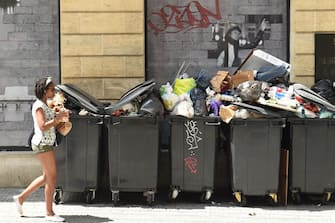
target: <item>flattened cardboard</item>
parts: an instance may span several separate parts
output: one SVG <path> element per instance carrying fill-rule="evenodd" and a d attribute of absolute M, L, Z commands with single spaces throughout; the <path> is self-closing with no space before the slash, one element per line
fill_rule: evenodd
<path fill-rule="evenodd" d="M 247 70 L 257 70 L 261 67 L 266 66 L 285 66 L 286 69 L 290 72 L 291 65 L 284 61 L 276 57 L 275 57 L 268 53 L 259 49 L 253 49 L 244 60 L 236 70 L 233 74 L 234 76 L 240 70 L 244 71 Z"/>

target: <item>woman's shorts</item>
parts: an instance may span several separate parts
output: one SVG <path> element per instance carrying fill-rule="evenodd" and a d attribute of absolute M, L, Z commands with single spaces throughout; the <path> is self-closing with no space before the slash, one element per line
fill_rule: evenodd
<path fill-rule="evenodd" d="M 32 144 L 32 149 L 34 153 L 42 153 L 46 152 L 51 151 L 54 149 L 53 145 L 38 145 L 38 146 L 34 144 Z"/>

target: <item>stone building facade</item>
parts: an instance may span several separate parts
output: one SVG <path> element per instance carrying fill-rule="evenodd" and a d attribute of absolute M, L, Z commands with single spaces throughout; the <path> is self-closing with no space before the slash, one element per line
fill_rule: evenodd
<path fill-rule="evenodd" d="M 144 11 L 144 0 L 83 0 L 79 1 L 75 0 L 60 0 L 61 36 L 61 79 L 62 83 L 74 83 L 97 98 L 103 100 L 117 100 L 125 91 L 144 80 L 145 74 L 145 45 L 144 20 L 145 16 Z"/>
<path fill-rule="evenodd" d="M 329 0 L 311 0 L 307 1 L 301 0 L 291 0 L 290 9 L 290 61 L 292 65 L 292 70 L 291 81 L 306 84 L 304 85 L 310 86 L 314 84 L 315 70 L 315 33 L 323 33 L 325 34 L 330 33 L 335 34 L 335 1 Z M 334 76 L 331 80 L 335 81 L 335 74 L 330 74 Z"/>

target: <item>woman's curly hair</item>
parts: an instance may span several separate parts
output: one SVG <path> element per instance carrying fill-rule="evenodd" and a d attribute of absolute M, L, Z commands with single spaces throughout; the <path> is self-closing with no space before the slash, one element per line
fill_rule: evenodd
<path fill-rule="evenodd" d="M 52 83 L 53 83 L 50 77 L 46 78 L 42 78 L 37 81 L 36 80 L 35 89 L 35 95 L 38 99 L 42 99 L 42 98 L 45 93 L 48 86 Z"/>

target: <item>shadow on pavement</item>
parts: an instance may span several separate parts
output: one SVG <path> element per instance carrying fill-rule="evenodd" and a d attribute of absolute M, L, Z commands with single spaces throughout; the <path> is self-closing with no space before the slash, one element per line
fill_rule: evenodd
<path fill-rule="evenodd" d="M 105 223 L 114 222 L 114 220 L 112 219 L 100 217 L 89 215 L 62 215 L 66 220 L 67 223 L 79 223 L 77 222 L 84 223 Z M 37 219 L 41 219 L 45 217 L 43 216 L 23 216 L 22 218 Z"/>
<path fill-rule="evenodd" d="M 23 220 L 24 218 L 35 219 L 41 219 L 45 217 L 43 216 L 22 216 Z"/>
<path fill-rule="evenodd" d="M 66 222 L 71 223 L 79 223 L 77 222 L 84 223 L 105 223 L 114 222 L 114 220 L 112 219 L 101 217 L 94 216 L 90 215 L 63 215 L 63 216 L 66 220 Z"/>

